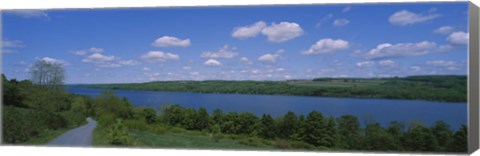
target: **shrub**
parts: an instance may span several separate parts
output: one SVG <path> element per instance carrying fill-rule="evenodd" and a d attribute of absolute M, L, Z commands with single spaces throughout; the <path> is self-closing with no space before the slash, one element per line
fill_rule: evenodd
<path fill-rule="evenodd" d="M 115 124 L 111 126 L 113 127 L 112 128 L 109 134 L 110 134 L 108 138 L 108 143 L 114 145 L 119 145 L 124 146 L 129 144 L 129 138 L 128 131 L 124 125 L 123 125 L 121 120 L 119 119 L 117 119 Z"/>
<path fill-rule="evenodd" d="M 315 149 L 315 146 L 312 145 L 304 142 L 298 141 L 292 141 L 294 142 L 290 142 L 291 147 L 297 149 L 309 149 L 307 150 Z"/>
<path fill-rule="evenodd" d="M 249 138 L 243 139 L 238 142 L 238 143 L 243 144 L 248 146 L 259 147 L 263 146 L 262 142 L 258 138 L 250 137 Z"/>

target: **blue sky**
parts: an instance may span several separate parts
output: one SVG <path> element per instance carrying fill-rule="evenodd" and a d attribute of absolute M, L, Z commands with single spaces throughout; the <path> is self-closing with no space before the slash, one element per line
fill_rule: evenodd
<path fill-rule="evenodd" d="M 67 76 L 66 83 L 118 83 L 172 80 L 201 80 L 214 79 L 237 80 L 267 80 L 308 79 L 320 77 L 382 77 L 439 74 L 467 74 L 468 10 L 468 3 L 464 2 L 454 3 L 352 4 L 289 6 L 197 7 L 171 8 L 111 9 L 24 10 L 3 12 L 2 72 L 9 78 L 24 79 L 29 78 L 28 68 L 35 60 L 43 59 L 52 63 L 60 63 L 65 67 Z"/>

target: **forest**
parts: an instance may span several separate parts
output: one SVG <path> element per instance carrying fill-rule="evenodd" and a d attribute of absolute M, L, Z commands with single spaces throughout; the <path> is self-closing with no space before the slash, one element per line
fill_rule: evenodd
<path fill-rule="evenodd" d="M 416 76 L 384 78 L 318 78 L 311 80 L 264 81 L 235 81 L 217 80 L 195 81 L 161 81 L 142 83 L 108 84 L 93 84 L 73 85 L 77 87 L 87 87 L 107 89 L 142 90 L 153 91 L 165 91 L 186 92 L 209 93 L 246 94 L 292 95 L 301 96 L 345 97 L 366 98 L 408 99 L 451 102 L 466 102 L 467 96 L 467 77 L 458 75 L 430 75 L 428 76 Z"/>

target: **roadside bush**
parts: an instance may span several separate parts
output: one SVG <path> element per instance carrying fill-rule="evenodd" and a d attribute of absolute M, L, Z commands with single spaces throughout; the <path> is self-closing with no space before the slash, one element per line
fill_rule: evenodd
<path fill-rule="evenodd" d="M 113 125 L 109 134 L 108 140 L 109 144 L 113 145 L 117 145 L 124 146 L 129 145 L 129 138 L 128 131 L 124 125 L 123 125 L 121 120 L 119 119 L 117 119 L 115 124 Z"/>
<path fill-rule="evenodd" d="M 105 114 L 103 114 L 98 117 L 98 122 L 100 127 L 101 126 L 105 127 L 111 125 L 115 123 L 115 119 L 116 119 L 115 115 L 107 113 Z"/>
<path fill-rule="evenodd" d="M 293 141 L 291 142 L 290 143 L 291 147 L 295 149 L 306 149 L 308 150 L 315 149 L 315 146 L 312 145 L 304 142 L 297 141 Z"/>
<path fill-rule="evenodd" d="M 61 112 L 60 115 L 65 120 L 67 127 L 76 127 L 82 125 L 86 123 L 86 119 L 84 114 L 82 113 L 75 112 L 69 111 L 64 111 L 66 112 Z"/>
<path fill-rule="evenodd" d="M 131 130 L 131 129 L 135 129 L 145 131 L 149 129 L 150 127 L 145 121 L 139 120 L 124 120 L 123 124 L 128 128 Z"/>
<path fill-rule="evenodd" d="M 222 139 L 223 139 L 224 136 L 221 134 L 212 134 L 212 140 L 213 138 L 214 142 L 218 142 Z"/>

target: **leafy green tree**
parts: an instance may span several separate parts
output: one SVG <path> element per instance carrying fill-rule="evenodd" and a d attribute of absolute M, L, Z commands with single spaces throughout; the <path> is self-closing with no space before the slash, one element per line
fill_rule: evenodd
<path fill-rule="evenodd" d="M 440 147 L 439 147 L 441 151 L 447 151 L 448 146 L 452 140 L 453 133 L 450 129 L 450 125 L 442 121 L 436 121 L 434 125 L 431 128 L 432 131 L 435 136 Z"/>
<path fill-rule="evenodd" d="M 468 148 L 468 141 L 467 126 L 465 125 L 461 125 L 460 129 L 453 135 L 453 140 L 450 144 L 449 147 L 449 151 L 456 152 L 467 152 Z"/>
<path fill-rule="evenodd" d="M 222 133 L 229 134 L 237 134 L 238 130 L 236 122 L 237 124 L 238 122 L 238 114 L 235 112 L 227 112 L 224 119 L 224 123 L 225 124 L 221 125 L 221 129 Z"/>
<path fill-rule="evenodd" d="M 394 141 L 394 137 L 391 135 L 383 128 L 377 123 L 374 124 L 370 124 L 366 126 L 365 131 L 365 138 L 363 141 L 363 150 L 385 151 L 392 150 L 396 150 L 398 145 L 396 145 Z"/>
<path fill-rule="evenodd" d="M 248 112 L 244 112 L 244 113 L 239 114 L 237 122 L 235 122 L 238 127 L 237 128 L 237 133 L 240 134 L 252 135 L 256 135 L 259 124 L 259 119 L 253 114 Z"/>
<path fill-rule="evenodd" d="M 146 123 L 150 124 L 154 124 L 158 123 L 157 111 L 153 108 L 143 108 L 142 111 L 144 118 L 146 122 Z"/>
<path fill-rule="evenodd" d="M 183 109 L 180 105 L 176 104 L 177 105 L 164 105 L 161 107 L 161 111 L 160 115 L 163 122 L 173 126 L 176 126 L 181 125 L 184 117 L 182 109 Z"/>
<path fill-rule="evenodd" d="M 271 139 L 275 138 L 276 134 L 277 133 L 275 120 L 268 114 L 263 114 L 261 120 L 262 125 L 261 128 L 259 135 L 261 137 L 267 139 Z"/>
<path fill-rule="evenodd" d="M 87 114 L 87 108 L 84 98 L 80 96 L 76 96 L 78 97 L 75 97 L 71 106 L 71 111 L 74 112 L 80 113 L 83 114 Z"/>
<path fill-rule="evenodd" d="M 290 111 L 285 115 L 284 115 L 280 123 L 279 124 L 279 134 L 280 138 L 287 139 L 293 139 L 297 132 L 298 128 L 298 119 L 295 113 Z"/>
<path fill-rule="evenodd" d="M 403 143 L 405 150 L 410 151 L 434 151 L 438 150 L 438 144 L 437 140 L 434 135 L 430 129 L 422 125 L 418 125 L 412 128 L 411 128 L 405 133 Z"/>
<path fill-rule="evenodd" d="M 401 140 L 403 139 L 404 131 L 404 123 L 396 121 L 392 121 L 391 123 L 390 121 L 390 126 L 386 130 L 389 135 L 393 137 L 393 141 L 394 147 L 392 150 L 396 150 L 399 151 L 403 150 L 402 144 Z"/>
<path fill-rule="evenodd" d="M 317 146 L 323 146 L 325 145 L 322 137 L 324 134 L 323 135 L 324 130 L 323 126 L 324 124 L 323 115 L 319 112 L 315 111 L 311 111 L 307 116 L 306 121 L 307 128 L 306 126 L 305 137 L 305 142 Z"/>
<path fill-rule="evenodd" d="M 338 118 L 338 133 L 340 137 L 340 141 L 341 147 L 348 149 L 357 149 L 359 138 L 360 137 L 359 133 L 360 127 L 359 123 L 358 118 L 352 115 L 345 115 Z"/>
<path fill-rule="evenodd" d="M 324 126 L 324 130 L 322 138 L 323 142 L 324 142 L 323 145 L 327 147 L 334 147 L 337 145 L 338 137 L 337 128 L 335 120 L 333 117 L 329 117 L 325 119 Z"/>
<path fill-rule="evenodd" d="M 195 130 L 197 113 L 195 109 L 191 108 L 184 108 L 182 112 L 183 118 L 184 116 L 182 123 L 183 128 L 190 130 Z"/>
<path fill-rule="evenodd" d="M 206 109 L 202 107 L 198 109 L 198 111 L 195 123 L 195 126 L 197 130 L 208 130 L 210 125 L 209 116 L 209 115 Z"/>

